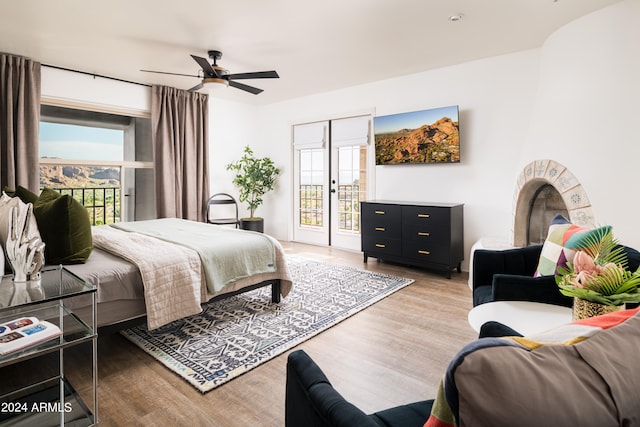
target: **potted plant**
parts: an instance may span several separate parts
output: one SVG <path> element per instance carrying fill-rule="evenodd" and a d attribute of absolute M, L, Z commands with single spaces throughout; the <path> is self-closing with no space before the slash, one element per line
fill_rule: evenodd
<path fill-rule="evenodd" d="M 239 201 L 243 203 L 247 203 L 250 214 L 250 218 L 241 218 L 241 229 L 263 232 L 264 226 L 264 218 L 254 216 L 255 211 L 263 202 L 263 196 L 269 191 L 273 190 L 277 176 L 280 172 L 271 159 L 267 157 L 261 158 L 255 158 L 253 152 L 249 146 L 246 146 L 242 157 L 238 160 L 227 165 L 226 170 L 235 171 L 235 176 L 232 183 L 240 188 Z"/>
<path fill-rule="evenodd" d="M 627 255 L 622 245 L 613 236 L 611 226 L 603 226 L 587 232 L 575 234 L 568 239 L 564 246 L 576 250 L 572 263 L 568 263 L 567 269 L 560 267 L 556 280 L 562 294 L 574 298 L 573 315 L 574 320 L 580 319 L 623 309 L 626 303 L 640 303 L 640 267 L 635 271 L 629 271 Z"/>

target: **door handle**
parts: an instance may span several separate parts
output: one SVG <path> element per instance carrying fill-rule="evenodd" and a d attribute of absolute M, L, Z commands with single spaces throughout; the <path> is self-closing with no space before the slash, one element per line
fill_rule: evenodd
<path fill-rule="evenodd" d="M 333 188 L 329 191 L 332 193 L 335 193 L 336 192 L 335 188 Z"/>

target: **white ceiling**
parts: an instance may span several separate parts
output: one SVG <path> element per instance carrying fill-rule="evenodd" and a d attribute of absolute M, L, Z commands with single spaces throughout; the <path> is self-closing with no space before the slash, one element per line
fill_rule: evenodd
<path fill-rule="evenodd" d="M 281 79 L 241 81 L 265 89 L 262 94 L 254 95 L 232 88 L 217 87 L 210 92 L 212 96 L 253 103 L 267 103 L 409 74 L 477 59 L 539 47 L 552 32 L 572 20 L 621 0 L 243 0 L 106 0 L 102 1 L 72 0 L 0 0 L 0 51 L 29 57 L 42 63 L 148 84 L 162 84 L 188 89 L 200 82 L 197 78 L 169 76 L 139 72 L 144 69 L 196 75 L 200 67 L 188 55 L 207 57 L 207 50 L 221 50 L 224 56 L 218 63 L 234 73 L 277 69 Z M 462 13 L 463 20 L 450 22 L 448 16 Z"/>

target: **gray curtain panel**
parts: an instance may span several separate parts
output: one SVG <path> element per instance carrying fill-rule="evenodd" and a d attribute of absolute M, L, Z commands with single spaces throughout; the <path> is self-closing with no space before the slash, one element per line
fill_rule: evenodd
<path fill-rule="evenodd" d="M 154 162 L 156 189 L 156 205 L 158 218 L 180 218 L 198 221 L 204 221 L 204 208 L 209 195 L 208 146 L 208 95 L 186 91 L 164 86 L 153 86 L 151 110 L 152 138 L 154 146 Z"/>
<path fill-rule="evenodd" d="M 40 111 L 41 81 L 41 70 L 40 63 L 21 57 L 0 53 L 0 189 L 7 187 L 15 189 L 18 184 L 36 193 L 39 193 L 39 133 Z"/>

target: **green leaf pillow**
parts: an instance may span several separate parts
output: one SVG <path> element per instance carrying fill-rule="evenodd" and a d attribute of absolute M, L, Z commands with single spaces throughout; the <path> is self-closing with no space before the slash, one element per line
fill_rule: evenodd
<path fill-rule="evenodd" d="M 69 195 L 62 195 L 54 190 L 45 188 L 34 204 L 34 212 L 41 236 L 46 245 L 45 250 L 45 257 L 47 264 L 76 264 L 86 262 L 93 248 L 90 219 L 87 210 L 77 201 Z"/>

